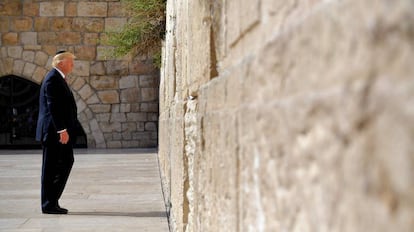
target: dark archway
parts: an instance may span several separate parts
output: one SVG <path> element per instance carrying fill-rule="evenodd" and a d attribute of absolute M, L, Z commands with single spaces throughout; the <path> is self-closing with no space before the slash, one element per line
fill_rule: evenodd
<path fill-rule="evenodd" d="M 26 79 L 13 75 L 9 75 L 0 78 L 0 148 L 6 149 L 15 148 L 28 149 L 41 147 L 39 142 L 35 141 L 36 124 L 38 115 L 38 101 L 40 86 L 37 84 Z M 78 133 L 79 135 L 76 147 L 86 147 L 86 135 L 83 130 L 83 129 L 79 124 Z"/>

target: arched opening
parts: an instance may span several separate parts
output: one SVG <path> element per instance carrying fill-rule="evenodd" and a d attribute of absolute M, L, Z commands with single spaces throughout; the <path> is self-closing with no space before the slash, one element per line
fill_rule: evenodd
<path fill-rule="evenodd" d="M 20 77 L 13 75 L 9 75 L 0 78 L 0 148 L 6 149 L 15 148 L 27 149 L 36 148 L 41 148 L 40 143 L 35 140 L 35 136 L 38 113 L 38 102 L 40 86 L 35 83 Z M 86 136 L 82 128 L 79 124 L 78 133 L 79 135 L 76 147 L 87 147 Z"/>

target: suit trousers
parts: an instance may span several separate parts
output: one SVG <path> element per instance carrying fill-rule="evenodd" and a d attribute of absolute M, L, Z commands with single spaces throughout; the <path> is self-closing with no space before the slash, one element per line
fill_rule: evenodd
<path fill-rule="evenodd" d="M 62 194 L 66 184 L 74 162 L 73 148 L 71 143 L 66 144 L 62 144 L 55 140 L 51 141 L 46 141 L 42 143 L 43 153 L 42 171 L 41 182 L 41 199 L 42 209 L 52 208 L 59 206 L 58 201 Z"/>

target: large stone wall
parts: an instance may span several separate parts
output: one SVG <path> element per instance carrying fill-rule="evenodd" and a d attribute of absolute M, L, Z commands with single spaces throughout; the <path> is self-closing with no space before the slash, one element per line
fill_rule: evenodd
<path fill-rule="evenodd" d="M 352 0 L 310 1 L 276 0 L 177 1 L 167 0 L 167 30 L 160 86 L 159 156 L 164 190 L 172 231 L 258 231 L 321 232 L 346 231 L 407 232 L 414 231 L 414 107 L 414 3 L 410 0 L 374 0 L 368 1 Z"/>
<path fill-rule="evenodd" d="M 157 146 L 159 72 L 155 69 L 150 58 L 146 57 L 137 57 L 133 59 L 113 59 L 108 56 L 108 51 L 112 48 L 105 43 L 106 32 L 116 32 L 127 22 L 128 18 L 119 0 L 74 1 L 66 0 L 57 1 L 21 0 L 1 0 L 0 5 L 0 77 L 8 75 L 20 76 L 39 84 L 51 66 L 51 58 L 57 50 L 67 50 L 73 52 L 77 57 L 74 70 L 70 77 L 70 84 L 72 88 L 77 102 L 80 121 L 86 133 L 89 147 L 105 148 L 152 147 Z"/>

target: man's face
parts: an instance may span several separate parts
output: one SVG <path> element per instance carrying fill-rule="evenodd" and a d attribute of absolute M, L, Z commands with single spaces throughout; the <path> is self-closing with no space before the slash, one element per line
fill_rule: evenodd
<path fill-rule="evenodd" d="M 65 73 L 66 74 L 67 74 L 71 73 L 74 65 L 73 59 L 71 58 L 67 58 L 65 59 L 61 62 L 61 66 L 62 70 L 61 71 Z"/>

